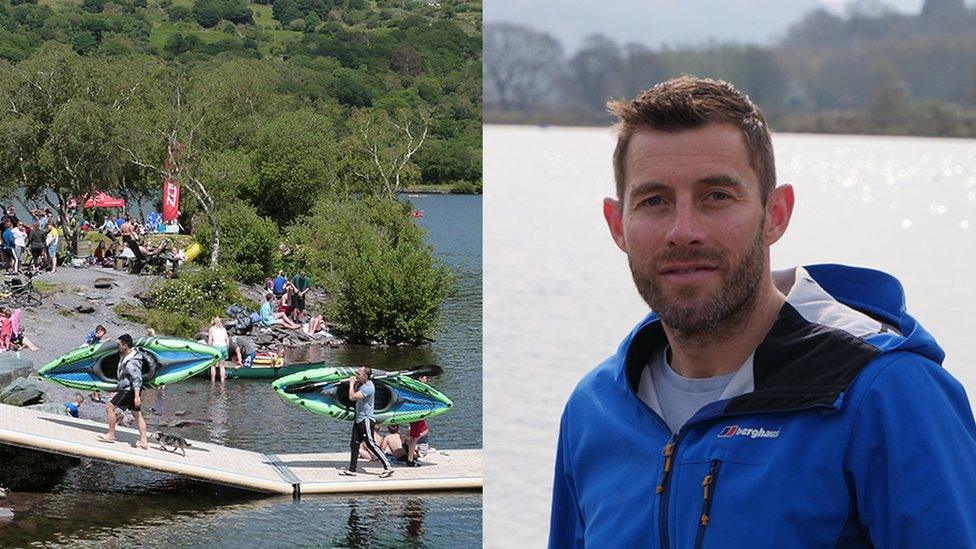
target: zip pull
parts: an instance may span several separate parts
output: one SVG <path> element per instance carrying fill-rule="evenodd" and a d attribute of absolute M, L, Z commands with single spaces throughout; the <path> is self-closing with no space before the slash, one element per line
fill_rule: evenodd
<path fill-rule="evenodd" d="M 702 483 L 704 491 L 703 502 L 706 506 L 709 499 L 709 489 L 710 485 L 714 482 L 714 478 L 712 474 L 707 474 Z M 707 526 L 709 521 L 709 517 L 706 510 L 701 516 L 701 523 L 703 526 Z"/>
<path fill-rule="evenodd" d="M 719 462 L 719 460 L 712 460 L 711 468 L 708 473 L 704 478 L 702 484 L 704 493 L 703 496 L 703 509 L 700 521 L 702 526 L 707 526 L 709 522 L 710 500 L 712 493 L 710 489 L 714 484 Z"/>
<path fill-rule="evenodd" d="M 664 485 L 672 467 L 673 461 L 673 456 L 676 438 L 674 434 L 663 450 L 663 454 L 666 458 L 664 466 L 664 473 L 662 476 L 661 482 L 656 486 L 656 494 L 662 494 L 664 490 Z"/>

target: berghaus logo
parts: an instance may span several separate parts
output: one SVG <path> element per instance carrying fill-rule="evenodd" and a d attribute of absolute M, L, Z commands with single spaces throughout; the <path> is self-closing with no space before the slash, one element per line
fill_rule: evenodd
<path fill-rule="evenodd" d="M 737 425 L 731 425 L 723 428 L 717 437 L 722 438 L 729 438 L 737 436 L 746 436 L 753 439 L 760 438 L 777 438 L 780 434 L 780 429 L 770 430 L 762 428 L 741 427 Z"/>

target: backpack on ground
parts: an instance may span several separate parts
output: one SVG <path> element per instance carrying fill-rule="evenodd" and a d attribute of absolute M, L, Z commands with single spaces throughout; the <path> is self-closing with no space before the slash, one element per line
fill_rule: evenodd
<path fill-rule="evenodd" d="M 252 319 L 247 313 L 246 311 L 241 310 L 236 315 L 234 328 L 236 333 L 240 335 L 249 333 L 253 325 Z"/>

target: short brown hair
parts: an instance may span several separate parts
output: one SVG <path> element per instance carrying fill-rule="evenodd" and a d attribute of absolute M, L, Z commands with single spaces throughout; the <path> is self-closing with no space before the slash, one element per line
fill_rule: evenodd
<path fill-rule="evenodd" d="M 609 101 L 607 106 L 611 113 L 620 119 L 616 127 L 618 138 L 613 157 L 614 173 L 618 198 L 623 200 L 625 187 L 624 163 L 631 136 L 641 129 L 673 132 L 698 128 L 711 123 L 728 123 L 740 129 L 745 136 L 750 165 L 759 177 L 761 197 L 764 204 L 776 181 L 774 155 L 768 126 L 761 110 L 744 94 L 725 81 L 685 75 L 655 85 L 632 101 Z"/>

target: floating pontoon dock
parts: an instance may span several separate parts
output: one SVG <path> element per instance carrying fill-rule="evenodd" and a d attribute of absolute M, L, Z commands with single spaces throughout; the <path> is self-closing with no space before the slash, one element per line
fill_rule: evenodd
<path fill-rule="evenodd" d="M 148 451 L 133 446 L 139 435 L 135 429 L 117 428 L 117 443 L 100 442 L 97 437 L 106 431 L 106 424 L 0 404 L 0 443 L 76 457 L 108 461 L 266 493 L 294 495 L 325 493 L 481 489 L 483 484 L 482 451 L 478 449 L 430 451 L 421 468 L 396 467 L 393 477 L 379 479 L 381 464 L 360 459 L 360 473 L 354 477 L 341 476 L 338 471 L 348 465 L 348 453 L 282 454 L 265 454 L 191 440 L 185 456 L 161 450 L 152 440 Z"/>

